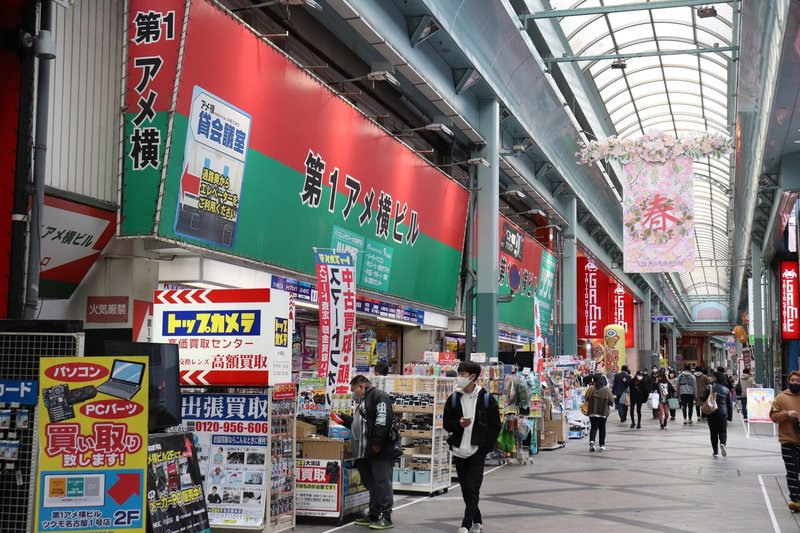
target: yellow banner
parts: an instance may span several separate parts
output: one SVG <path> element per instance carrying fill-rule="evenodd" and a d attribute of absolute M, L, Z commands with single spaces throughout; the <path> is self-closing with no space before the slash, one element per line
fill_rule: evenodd
<path fill-rule="evenodd" d="M 625 346 L 626 342 L 625 335 L 625 328 L 620 325 L 612 324 L 605 326 L 604 331 L 605 370 L 609 372 L 619 372 L 621 367 L 626 364 L 626 357 Z"/>
<path fill-rule="evenodd" d="M 35 532 L 145 532 L 144 498 L 146 481 L 148 420 L 148 372 L 146 356 L 127 356 L 119 359 L 108 357 L 45 357 L 40 359 L 39 444 Z"/>

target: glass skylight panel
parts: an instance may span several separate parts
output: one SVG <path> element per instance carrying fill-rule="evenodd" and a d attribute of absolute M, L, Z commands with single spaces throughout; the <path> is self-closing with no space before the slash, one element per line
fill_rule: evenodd
<path fill-rule="evenodd" d="M 688 25 L 684 22 L 662 21 L 656 21 L 654 25 L 655 27 L 656 35 L 659 39 L 664 38 L 674 37 L 692 41 L 694 40 L 694 35 L 693 28 L 690 24 Z"/>

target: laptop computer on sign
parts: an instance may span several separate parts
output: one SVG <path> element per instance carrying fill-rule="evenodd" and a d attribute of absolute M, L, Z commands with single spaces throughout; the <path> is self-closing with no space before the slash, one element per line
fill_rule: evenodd
<path fill-rule="evenodd" d="M 129 400 L 140 390 L 144 372 L 145 365 L 142 363 L 120 360 L 115 360 L 113 364 L 110 379 L 96 388 L 99 392 L 122 399 Z"/>

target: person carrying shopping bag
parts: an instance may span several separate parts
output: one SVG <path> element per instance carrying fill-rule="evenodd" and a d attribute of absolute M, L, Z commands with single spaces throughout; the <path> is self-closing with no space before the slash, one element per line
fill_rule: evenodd
<path fill-rule="evenodd" d="M 727 423 L 732 421 L 733 411 L 730 389 L 726 386 L 728 382 L 724 374 L 716 370 L 712 376 L 712 380 L 703 393 L 701 399 L 701 404 L 705 404 L 709 398 L 714 393 L 717 409 L 710 413 L 705 410 L 705 405 L 703 407 L 707 417 L 713 454 L 714 457 L 719 457 L 720 451 L 723 457 L 727 457 Z"/>
<path fill-rule="evenodd" d="M 674 397 L 675 389 L 669 381 L 666 372 L 661 372 L 658 376 L 656 384 L 656 391 L 658 394 L 658 411 L 661 430 L 666 430 L 668 421 L 670 416 L 670 410 L 669 399 Z"/>
<path fill-rule="evenodd" d="M 604 452 L 605 448 L 606 426 L 607 419 L 610 413 L 610 407 L 614 406 L 615 402 L 614 396 L 611 390 L 606 384 L 605 377 L 600 374 L 595 374 L 592 384 L 587 392 L 587 399 L 589 403 L 590 434 L 589 441 L 590 452 L 596 451 L 595 442 L 595 438 L 599 431 L 599 449 Z"/>

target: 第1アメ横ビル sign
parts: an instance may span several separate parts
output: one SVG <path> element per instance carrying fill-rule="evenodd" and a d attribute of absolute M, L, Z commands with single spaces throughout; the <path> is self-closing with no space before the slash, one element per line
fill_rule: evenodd
<path fill-rule="evenodd" d="M 139 533 L 145 532 L 145 513 L 144 502 L 147 459 L 149 380 L 146 356 L 126 356 L 121 358 L 103 357 L 42 357 L 40 361 L 40 377 L 41 391 L 38 407 L 40 414 L 38 433 L 40 446 L 37 478 L 35 532 L 71 531 L 92 532 L 121 531 Z"/>
<path fill-rule="evenodd" d="M 156 291 L 154 295 L 153 342 L 178 343 L 180 350 L 181 380 L 184 385 L 263 386 L 291 381 L 291 333 L 293 325 L 289 317 L 289 294 L 283 291 L 266 289 L 214 289 L 168 290 Z"/>
<path fill-rule="evenodd" d="M 199 246 L 311 276 L 316 273 L 312 249 L 334 247 L 341 252 L 359 252 L 358 288 L 452 311 L 455 305 L 465 232 L 468 192 L 273 48 L 209 0 L 191 0 L 174 110 L 153 106 L 154 116 L 142 116 L 138 101 L 166 79 L 175 79 L 171 41 L 163 31 L 158 41 L 134 40 L 129 48 L 130 59 L 163 48 L 164 66 L 149 79 L 144 68 L 129 60 L 124 170 L 122 235 L 151 235 Z M 130 35 L 136 35 L 138 14 L 152 12 L 162 21 L 172 21 L 176 33 L 182 28 L 185 0 L 131 0 Z M 142 141 L 151 141 L 150 159 L 143 159 Z M 163 161 L 166 138 L 170 142 L 169 160 Z M 156 208 L 161 214 L 158 226 L 153 228 Z M 214 65 L 214 76 L 208 76 L 208 65 Z M 260 87 L 258 91 L 242 90 L 244 86 Z M 169 117 L 174 117 L 171 131 L 166 127 Z M 162 94 L 174 94 L 172 85 Z"/>

